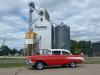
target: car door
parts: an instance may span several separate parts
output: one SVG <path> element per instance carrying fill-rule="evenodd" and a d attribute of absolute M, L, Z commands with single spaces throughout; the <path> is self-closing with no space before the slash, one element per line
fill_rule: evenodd
<path fill-rule="evenodd" d="M 60 65 L 62 60 L 61 51 L 52 51 L 52 55 L 49 55 L 47 60 L 45 61 L 49 64 L 47 65 Z"/>
<path fill-rule="evenodd" d="M 66 51 L 62 51 L 63 59 L 64 57 L 63 63 L 65 64 L 67 64 L 71 61 L 67 58 L 70 57 L 71 53 L 70 53 Z"/>
<path fill-rule="evenodd" d="M 65 63 L 65 56 L 63 55 L 61 55 L 61 51 L 52 51 L 52 55 L 50 56 L 48 62 L 49 60 L 48 64 L 49 62 L 49 65 L 64 65 Z"/>

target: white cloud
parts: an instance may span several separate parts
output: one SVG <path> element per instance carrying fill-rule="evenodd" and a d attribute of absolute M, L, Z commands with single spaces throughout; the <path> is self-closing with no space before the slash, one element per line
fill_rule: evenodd
<path fill-rule="evenodd" d="M 11 47 L 23 47 L 24 43 L 24 32 L 27 31 L 28 25 L 28 20 L 29 10 L 28 3 L 32 1 L 35 2 L 36 8 L 39 8 L 39 6 L 43 6 L 46 7 L 50 15 L 51 20 L 53 20 L 55 22 L 61 22 L 63 20 L 64 23 L 70 26 L 71 30 L 71 38 L 77 40 L 85 40 L 100 41 L 100 33 L 99 35 L 100 29 L 100 0 L 0 0 L 0 44 L 2 44 L 2 40 L 3 36 L 1 36 L 5 33 L 6 37 L 7 35 L 7 40 L 6 44 L 10 46 Z M 33 16 L 34 18 L 38 16 L 37 15 Z M 11 43 L 13 42 L 14 44 Z"/>

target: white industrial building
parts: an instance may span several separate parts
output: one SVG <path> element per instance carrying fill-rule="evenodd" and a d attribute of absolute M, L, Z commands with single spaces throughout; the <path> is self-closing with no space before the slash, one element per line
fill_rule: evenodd
<path fill-rule="evenodd" d="M 52 21 L 51 22 L 50 17 L 47 10 L 43 7 L 42 7 L 37 10 L 35 7 L 35 6 L 34 2 L 30 2 L 29 5 L 30 8 L 29 13 L 29 25 L 28 32 L 26 32 L 25 37 L 25 41 L 26 39 L 25 44 L 25 48 L 27 51 L 28 55 L 38 54 L 39 49 L 40 50 L 55 49 L 65 49 L 70 50 L 70 27 L 66 25 L 62 22 L 62 23 L 58 25 Z M 35 15 L 31 14 L 35 11 L 38 16 L 38 18 L 34 21 L 33 22 L 32 17 Z"/>
<path fill-rule="evenodd" d="M 38 43 L 38 48 L 41 49 L 66 49 L 70 50 L 70 27 L 66 25 L 63 23 L 62 23 L 59 25 L 56 24 L 56 28 L 54 25 L 55 24 L 54 22 L 50 20 L 50 17 L 47 11 L 44 7 L 41 7 L 41 8 L 37 10 L 35 7 L 34 3 L 32 2 L 28 5 L 30 5 L 30 27 L 29 27 L 31 31 L 36 33 L 37 34 L 36 38 L 37 36 L 36 41 L 37 45 Z M 35 11 L 37 13 L 38 17 L 38 18 L 31 26 L 32 21 L 31 23 L 32 19 L 31 21 L 32 17 L 32 12 Z"/>
<path fill-rule="evenodd" d="M 38 10 L 39 14 L 38 12 L 38 18 L 32 25 L 32 31 L 35 32 L 36 32 L 39 44 L 39 48 L 42 49 L 51 49 L 52 47 L 52 39 L 53 41 L 52 36 L 52 25 L 53 27 L 52 23 L 50 23 L 49 19 L 50 21 L 49 16 L 49 15 L 46 9 L 42 7 Z"/>

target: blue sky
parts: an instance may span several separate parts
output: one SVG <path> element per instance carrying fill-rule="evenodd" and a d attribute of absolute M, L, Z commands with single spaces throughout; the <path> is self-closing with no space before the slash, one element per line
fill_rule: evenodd
<path fill-rule="evenodd" d="M 44 6 L 48 11 L 50 15 L 50 19 L 56 23 L 58 24 L 63 21 L 66 24 L 70 26 L 71 30 L 71 39 L 78 40 L 90 40 L 95 42 L 96 41 L 100 41 L 100 0 L 0 0 L 0 45 L 2 45 L 3 39 L 5 36 L 6 38 L 6 44 L 11 47 L 14 48 L 20 48 L 24 47 L 24 35 L 27 30 L 28 26 L 28 13 L 29 9 L 28 7 L 28 3 L 32 1 L 35 2 L 37 10 L 40 6 Z M 34 20 L 36 19 L 36 15 L 35 13 L 33 14 Z"/>

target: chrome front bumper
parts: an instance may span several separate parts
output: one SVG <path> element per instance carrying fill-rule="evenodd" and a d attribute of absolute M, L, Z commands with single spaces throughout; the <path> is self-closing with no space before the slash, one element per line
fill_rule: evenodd
<path fill-rule="evenodd" d="M 26 64 L 32 66 L 36 65 L 35 64 L 35 62 L 33 62 L 30 60 L 26 60 Z"/>

